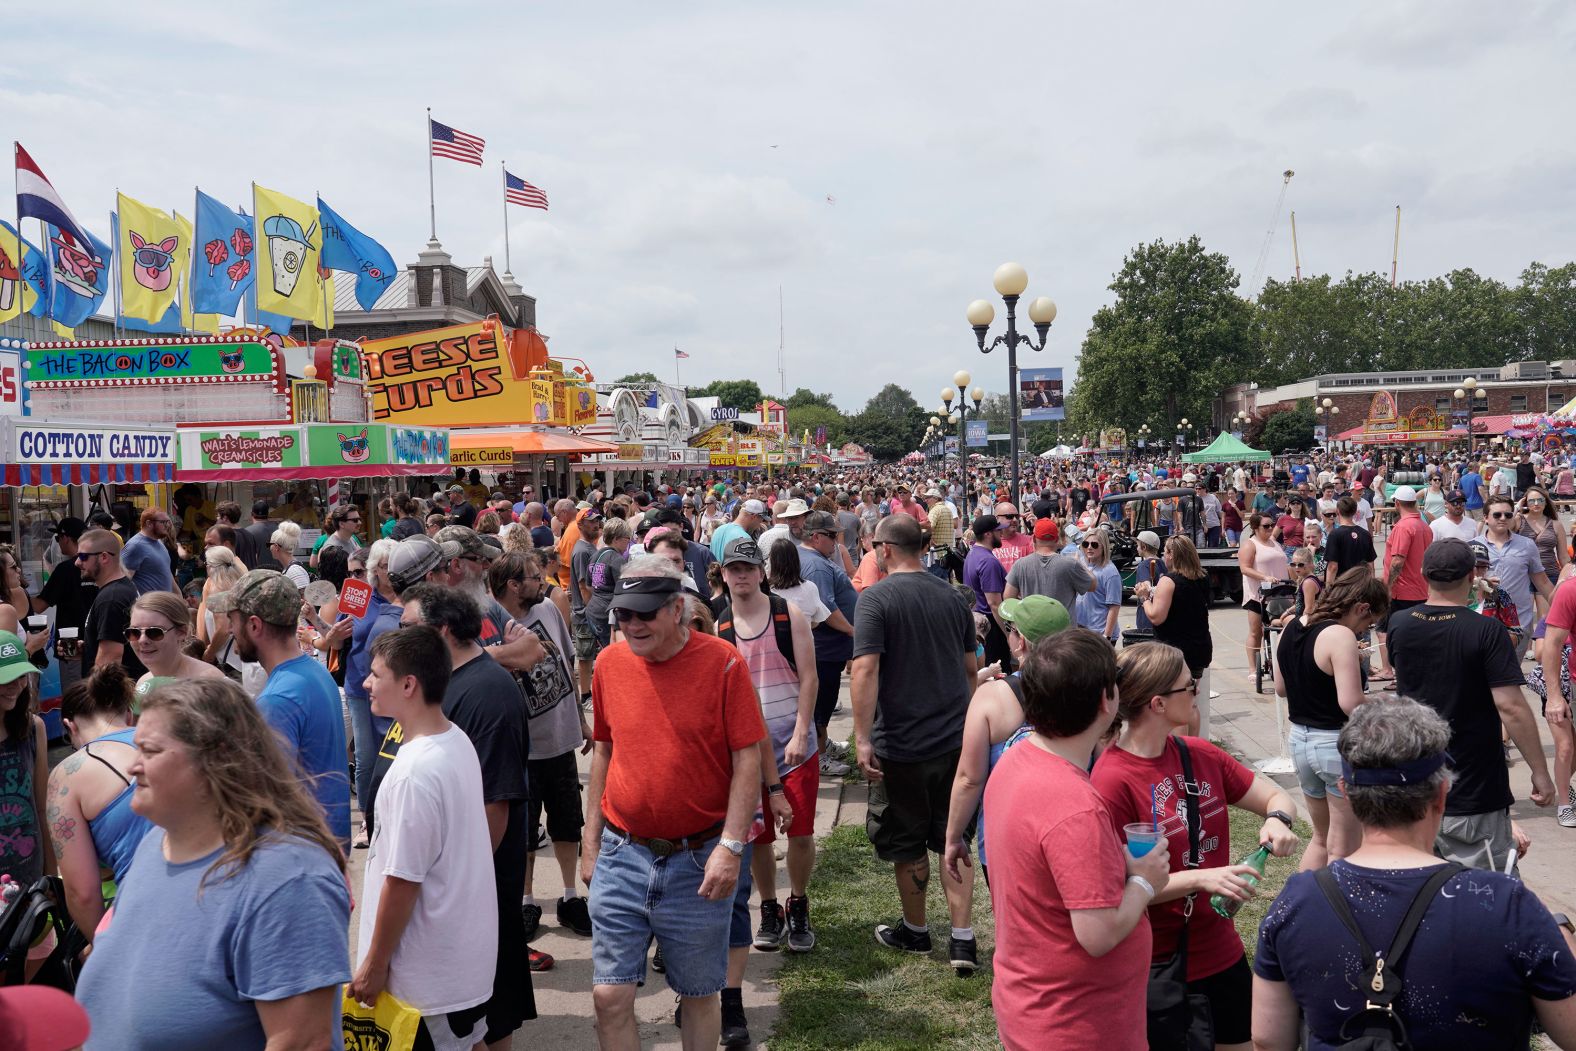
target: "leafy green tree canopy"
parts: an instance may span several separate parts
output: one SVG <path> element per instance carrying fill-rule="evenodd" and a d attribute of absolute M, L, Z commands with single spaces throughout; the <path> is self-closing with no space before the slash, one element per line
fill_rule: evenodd
<path fill-rule="evenodd" d="M 717 380 L 694 392 L 699 397 L 717 397 L 722 407 L 736 408 L 743 412 L 753 411 L 764 399 L 763 391 L 754 380 Z"/>

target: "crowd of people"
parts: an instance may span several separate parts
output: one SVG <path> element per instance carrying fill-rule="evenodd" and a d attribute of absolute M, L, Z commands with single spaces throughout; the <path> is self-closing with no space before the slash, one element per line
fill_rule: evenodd
<path fill-rule="evenodd" d="M 1429 911 L 1411 958 L 1473 923 L 1467 904 L 1501 914 L 1513 949 L 1475 932 L 1487 980 L 1470 987 L 1418 971 L 1394 1002 L 1420 1046 L 1493 1046 L 1463 1033 L 1523 1034 L 1535 1018 L 1558 1040 L 1576 1036 L 1576 973 L 1554 917 L 1508 873 L 1528 839 L 1510 818 L 1509 745 L 1529 764 L 1535 801 L 1576 827 L 1568 656 L 1576 605 L 1564 535 L 1551 493 L 1464 460 L 1420 464 L 1417 484 L 1385 482 L 1409 465 L 1327 456 L 1257 475 L 1248 465 L 1034 464 L 1021 506 L 987 469 L 960 485 L 924 467 L 883 467 L 741 483 L 708 479 L 547 501 L 464 485 L 389 500 L 376 531 L 354 504 L 329 508 L 313 551 L 291 521 L 242 524 L 237 506 L 215 507 L 195 588 L 181 585 L 169 511 L 147 508 L 134 534 L 68 518 L 56 525 L 60 561 L 34 596 L 9 550 L 0 627 L 1 872 L 23 886 L 58 872 L 71 925 L 88 944 L 69 961 L 51 937 L 30 952 L 30 978 L 70 965 L 98 1047 L 312 1047 L 336 1040 L 344 1006 L 372 1012 L 385 993 L 419 1016 L 422 1048 L 508 1047 L 536 1014 L 531 979 L 555 962 L 532 947 L 546 915 L 534 892 L 536 854 L 550 849 L 563 890 L 551 905 L 558 928 L 591 941 L 590 1011 L 602 1047 L 638 1047 L 634 995 L 651 970 L 665 975 L 686 1047 L 750 1042 L 742 985 L 749 951 L 816 952 L 814 809 L 821 781 L 858 771 L 871 786 L 867 830 L 874 855 L 894 868 L 892 914 L 869 917 L 874 940 L 894 953 L 934 953 L 926 896 L 936 865 L 946 904 L 945 961 L 965 980 L 983 959 L 972 925 L 977 862 L 995 917 L 993 1005 L 1006 1047 L 1163 1046 L 1206 1018 L 1216 1047 L 1296 1047 L 1300 1014 L 1313 1047 L 1335 1046 L 1356 1012 L 1330 1008 L 1329 989 L 1363 974 L 1341 924 L 1292 922 L 1334 893 L 1356 914 L 1354 937 L 1385 945 L 1414 897 Z M 1291 750 L 1314 836 L 1301 845 L 1293 797 L 1208 740 L 1210 587 L 1199 550 L 1236 548 L 1250 632 L 1267 624 L 1260 596 L 1289 583 L 1296 601 L 1278 620 L 1277 690 L 1288 702 Z M 1256 815 L 1261 854 L 1303 859 L 1264 923 L 1251 969 L 1229 915 L 1254 892 L 1263 861 L 1232 856 L 1229 806 Z M 54 607 L 56 656 L 73 665 L 61 708 L 73 753 L 51 769 L 32 695 L 39 640 L 25 618 Z M 1522 659 L 1533 644 L 1557 752 L 1551 779 L 1523 687 Z M 338 610 L 338 586 L 354 578 L 372 589 L 363 617 Z M 851 747 L 828 732 L 846 680 L 854 725 Z M 1122 541 L 1136 550 L 1127 583 L 1113 558 Z M 156 989 L 123 980 L 166 964 Z M 366 850 L 362 883 L 352 887 L 347 858 Z M 1126 589 L 1137 603 L 1135 628 L 1120 624 Z M 1381 508 L 1397 515 L 1378 556 Z M 1183 491 L 1100 506 L 1103 496 Z"/>

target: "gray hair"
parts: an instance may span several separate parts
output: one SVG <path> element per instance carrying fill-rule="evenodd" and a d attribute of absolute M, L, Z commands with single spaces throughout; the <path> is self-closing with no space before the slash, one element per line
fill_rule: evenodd
<path fill-rule="evenodd" d="M 610 545 L 614 541 L 621 539 L 629 539 L 633 536 L 629 523 L 623 519 L 609 519 L 603 530 L 603 541 Z"/>
<path fill-rule="evenodd" d="M 284 547 L 288 551 L 293 553 L 298 549 L 301 533 L 301 527 L 293 521 L 282 521 L 270 537 L 271 543 Z"/>
<path fill-rule="evenodd" d="M 1387 768 L 1445 751 L 1452 735 L 1449 724 L 1434 708 L 1405 697 L 1379 697 L 1361 704 L 1340 732 L 1338 747 L 1343 760 L 1354 769 Z M 1446 765 L 1421 781 L 1406 785 L 1345 786 L 1354 814 L 1364 827 L 1399 828 L 1422 821 L 1441 784 L 1448 784 L 1452 777 Z"/>
<path fill-rule="evenodd" d="M 397 547 L 399 542 L 388 538 L 381 538 L 373 543 L 366 551 L 365 563 L 368 574 L 372 574 L 377 568 L 386 567 L 391 554 Z"/>

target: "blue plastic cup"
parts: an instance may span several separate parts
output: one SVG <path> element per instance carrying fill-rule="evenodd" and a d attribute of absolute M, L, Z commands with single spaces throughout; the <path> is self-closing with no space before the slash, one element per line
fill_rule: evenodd
<path fill-rule="evenodd" d="M 1126 824 L 1124 830 L 1128 852 L 1135 858 L 1145 856 L 1162 840 L 1163 834 L 1151 821 Z"/>

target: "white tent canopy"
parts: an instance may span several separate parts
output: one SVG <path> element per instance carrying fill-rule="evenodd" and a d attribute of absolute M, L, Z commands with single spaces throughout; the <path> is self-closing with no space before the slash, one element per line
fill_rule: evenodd
<path fill-rule="evenodd" d="M 1039 458 L 1046 459 L 1072 459 L 1075 455 L 1074 451 L 1069 446 L 1062 444 L 1041 453 Z"/>

